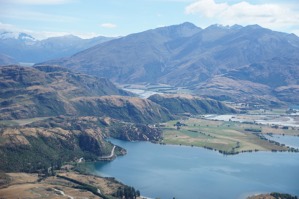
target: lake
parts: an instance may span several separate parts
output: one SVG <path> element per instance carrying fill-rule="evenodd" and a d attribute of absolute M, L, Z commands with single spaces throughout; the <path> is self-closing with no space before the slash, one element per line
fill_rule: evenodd
<path fill-rule="evenodd" d="M 246 196 L 258 193 L 273 192 L 281 192 L 295 195 L 299 195 L 299 153 L 277 153 L 267 152 L 247 153 L 231 156 L 224 156 L 214 151 L 207 150 L 202 148 L 153 144 L 148 142 L 128 142 L 113 139 L 112 142 L 126 149 L 128 154 L 122 157 L 118 157 L 111 162 L 104 162 L 90 163 L 88 166 L 91 170 L 93 174 L 110 177 L 114 177 L 120 181 L 128 185 L 133 186 L 140 191 L 142 195 L 153 198 L 170 199 L 174 197 L 177 199 L 213 199 L 226 198 L 233 199 L 246 198 Z"/>
<path fill-rule="evenodd" d="M 287 146 L 299 149 L 299 137 L 283 135 L 276 135 L 274 134 L 270 136 L 269 135 L 265 135 L 266 138 L 270 140 L 276 141 L 282 144 L 285 144 Z"/>

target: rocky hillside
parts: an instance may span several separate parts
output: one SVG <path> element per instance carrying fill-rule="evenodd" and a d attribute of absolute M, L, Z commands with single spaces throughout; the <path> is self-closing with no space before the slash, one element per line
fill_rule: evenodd
<path fill-rule="evenodd" d="M 218 101 L 210 99 L 197 97 L 189 95 L 161 95 L 157 94 L 149 97 L 148 99 L 166 108 L 173 114 L 191 114 L 195 115 L 202 114 L 217 114 L 234 113 L 237 111 L 233 109 Z"/>
<path fill-rule="evenodd" d="M 152 123 L 169 120 L 173 118 L 168 110 L 149 100 L 145 99 L 141 99 L 134 97 L 124 97 L 132 94 L 117 88 L 111 82 L 106 79 L 101 79 L 78 73 L 74 73 L 67 69 L 55 66 L 37 66 L 34 68 L 30 67 L 10 66 L 0 67 L 0 119 L 22 119 L 38 117 L 45 117 L 62 115 L 77 116 L 106 116 L 128 122 L 145 123 Z"/>
<path fill-rule="evenodd" d="M 0 107 L 1 119 L 10 119 L 29 118 L 46 116 L 67 115 L 78 115 L 79 113 L 72 105 L 70 102 L 71 99 L 79 97 L 87 97 L 109 95 L 131 95 L 131 94 L 118 88 L 106 79 L 101 79 L 78 73 L 74 73 L 67 69 L 54 66 L 38 66 L 34 68 L 30 67 L 10 66 L 0 67 Z"/>
<path fill-rule="evenodd" d="M 134 97 L 114 96 L 104 96 L 100 97 L 92 97 L 88 98 L 84 97 L 76 98 L 71 100 L 71 103 L 76 110 L 82 115 L 87 116 L 106 116 L 128 122 L 140 123 L 144 123 L 149 124 L 163 121 L 167 121 L 173 119 L 172 115 L 168 110 L 161 106 L 151 101 L 146 99 L 142 99 Z"/>
<path fill-rule="evenodd" d="M 65 59 L 48 61 L 52 64 L 57 64 L 86 73 L 108 78 L 119 83 L 162 83 L 174 86 L 184 86 L 195 90 L 199 93 L 218 99 L 228 99 L 246 102 L 254 100 L 254 102 L 264 102 L 272 98 L 273 104 L 282 104 L 286 98 L 276 95 L 279 86 L 299 85 L 294 80 L 298 79 L 296 71 L 299 71 L 297 57 L 299 57 L 299 39 L 296 35 L 273 31 L 256 25 L 251 25 L 243 27 L 237 25 L 229 27 L 227 26 L 213 25 L 203 29 L 197 27 L 189 23 L 150 30 L 113 40 L 93 47 Z M 205 93 L 206 88 L 204 84 L 213 85 L 216 92 Z M 219 80 L 219 76 L 224 76 L 228 81 Z M 221 85 L 213 83 L 215 77 L 217 82 L 221 81 Z M 284 92 L 283 96 L 290 92 Z M 231 92 L 232 96 L 228 96 Z"/>

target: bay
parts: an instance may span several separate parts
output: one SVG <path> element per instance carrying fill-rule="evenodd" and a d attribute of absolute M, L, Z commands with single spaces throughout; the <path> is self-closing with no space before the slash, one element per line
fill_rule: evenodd
<path fill-rule="evenodd" d="M 265 136 L 267 139 L 279 142 L 279 143 L 284 144 L 287 146 L 299 149 L 299 137 L 294 136 L 282 135 L 276 135 L 274 134 L 270 136 L 268 135 Z"/>
<path fill-rule="evenodd" d="M 141 192 L 141 194 L 152 198 L 170 199 L 174 197 L 177 199 L 211 199 L 228 198 L 233 199 L 246 198 L 246 196 L 258 193 L 275 192 L 287 193 L 299 196 L 299 154 L 286 152 L 280 153 L 265 152 L 247 153 L 231 156 L 224 156 L 214 151 L 207 150 L 202 148 L 179 146 L 153 144 L 148 142 L 128 142 L 113 139 L 112 142 L 126 149 L 129 154 L 117 158 L 110 162 L 100 162 L 92 163 L 88 165 L 93 174 L 109 177 L 114 177 L 120 181 L 128 185 L 133 186 Z"/>

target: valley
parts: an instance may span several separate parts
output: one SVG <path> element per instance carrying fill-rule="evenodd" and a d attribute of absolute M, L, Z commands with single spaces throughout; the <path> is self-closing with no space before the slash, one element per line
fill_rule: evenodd
<path fill-rule="evenodd" d="M 268 108 L 264 109 L 266 106 L 259 104 L 250 107 L 245 104 L 241 105 L 237 103 L 225 102 L 228 105 L 233 107 L 240 112 L 246 108 L 246 113 L 230 115 L 231 114 L 220 115 L 218 110 L 218 114 L 204 115 L 199 115 L 189 110 L 185 110 L 175 113 L 180 115 L 180 120 L 171 121 L 159 124 L 163 132 L 163 137 L 160 144 L 170 144 L 201 147 L 218 151 L 225 154 L 237 154 L 241 152 L 274 151 L 289 151 L 298 152 L 296 148 L 290 148 L 284 145 L 266 139 L 265 135 L 282 135 L 299 136 L 299 119 L 296 110 L 292 113 L 288 113 L 288 109 L 276 109 Z M 182 95 L 193 93 L 189 90 L 184 88 L 177 88 L 166 85 L 146 85 L 122 85 L 121 87 L 128 91 L 132 92 L 143 98 L 150 96 L 155 96 L 156 94 L 165 95 L 170 94 L 175 95 L 179 94 Z M 174 109 L 180 109 L 176 106 L 173 106 Z M 184 104 L 182 101 L 178 104 Z M 153 97 L 149 97 L 151 100 Z"/>
<path fill-rule="evenodd" d="M 143 98 L 147 98 L 155 94 L 193 94 L 192 90 L 189 89 L 185 87 L 175 87 L 170 85 L 164 84 L 115 84 L 117 85 L 121 88 L 127 91 L 134 93 L 140 97 Z"/>
<path fill-rule="evenodd" d="M 54 37 L 39 41 L 24 33 L 15 35 L 8 32 L 0 34 L 0 198 L 77 198 L 142 198 L 139 194 L 154 198 L 206 198 L 210 199 L 227 198 L 245 198 L 254 194 L 277 192 L 298 195 L 299 139 L 299 80 L 299 38 L 295 35 L 271 30 L 258 25 L 232 26 L 211 25 L 203 29 L 189 22 L 176 25 L 164 26 L 120 37 L 99 37 L 84 39 L 74 36 Z M 35 65 L 17 64 L 24 61 Z"/>

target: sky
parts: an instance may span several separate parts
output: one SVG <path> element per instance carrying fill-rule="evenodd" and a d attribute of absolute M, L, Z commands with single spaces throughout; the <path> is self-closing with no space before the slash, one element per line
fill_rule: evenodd
<path fill-rule="evenodd" d="M 130 34 L 160 27 L 178 24 L 185 22 L 190 22 L 201 28 L 205 28 L 212 24 L 231 25 L 237 24 L 245 26 L 253 24 L 257 24 L 263 27 L 278 31 L 290 33 L 294 33 L 299 36 L 299 0 L 191 0 L 0 0 L 0 31 L 24 32 L 30 34 L 38 39 L 44 39 L 50 37 L 71 34 L 76 35 L 82 38 L 89 38 L 97 36 L 107 36 L 111 37 L 120 36 L 124 36 Z"/>

